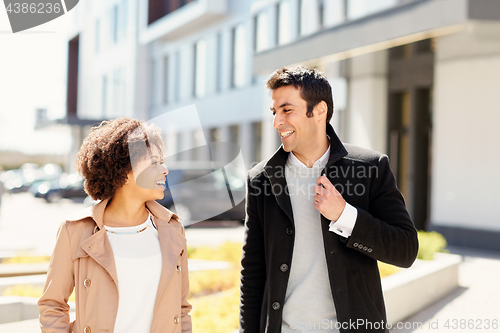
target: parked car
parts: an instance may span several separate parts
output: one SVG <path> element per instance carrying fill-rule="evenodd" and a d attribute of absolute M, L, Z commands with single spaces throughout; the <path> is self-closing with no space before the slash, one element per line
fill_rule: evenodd
<path fill-rule="evenodd" d="M 17 193 L 29 191 L 29 188 L 34 184 L 46 181 L 52 181 L 58 179 L 61 174 L 61 166 L 52 163 L 46 164 L 41 167 L 34 163 L 25 163 L 18 169 L 10 170 L 3 173 L 0 179 L 4 184 L 5 188 L 12 193 Z"/>
<path fill-rule="evenodd" d="M 245 206 L 244 198 L 245 194 L 245 182 L 243 178 L 235 174 L 228 168 L 213 168 L 209 163 L 195 162 L 185 162 L 166 165 L 169 171 L 165 185 L 164 198 L 157 201 L 179 215 L 182 219 L 183 224 L 187 226 L 194 223 L 205 220 L 236 220 L 243 221 L 245 214 L 244 210 Z"/>
<path fill-rule="evenodd" d="M 48 202 L 53 203 L 58 201 L 63 198 L 75 199 L 76 198 L 84 198 L 88 195 L 84 191 L 83 178 L 75 174 L 69 175 L 62 174 L 59 179 L 48 181 L 37 182 L 32 185 L 29 190 L 35 197 L 44 198 Z"/>

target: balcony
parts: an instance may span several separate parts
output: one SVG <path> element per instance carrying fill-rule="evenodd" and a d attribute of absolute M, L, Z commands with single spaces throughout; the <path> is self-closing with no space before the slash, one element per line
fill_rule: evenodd
<path fill-rule="evenodd" d="M 225 18 L 228 13 L 228 9 L 227 0 L 194 0 L 172 11 L 165 10 L 165 8 L 154 8 L 166 14 L 157 19 L 159 14 L 154 14 L 151 7 L 145 11 L 148 15 L 147 26 L 143 31 L 140 38 L 141 43 L 147 44 L 156 40 L 171 41 L 178 39 L 197 31 L 203 29 Z M 148 6 L 163 6 L 158 1 L 150 0 Z"/>

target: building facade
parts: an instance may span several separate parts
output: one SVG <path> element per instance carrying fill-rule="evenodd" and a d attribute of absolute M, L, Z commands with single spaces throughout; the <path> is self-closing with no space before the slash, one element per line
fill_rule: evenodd
<path fill-rule="evenodd" d="M 441 231 L 451 243 L 500 250 L 500 214 L 495 208 L 500 199 L 497 189 L 500 185 L 495 166 L 500 162 L 499 133 L 500 113 L 496 104 L 496 93 L 500 88 L 500 2 L 493 0 L 195 0 L 116 0 L 102 1 L 91 0 L 80 3 L 74 11 L 76 25 L 69 42 L 68 87 L 68 116 L 87 120 L 131 116 L 146 120 L 194 104 L 203 129 L 178 128 L 166 137 L 167 149 L 179 151 L 202 139 L 208 142 L 232 142 L 239 145 L 247 167 L 273 153 L 279 145 L 279 138 L 272 126 L 269 91 L 264 88 L 264 80 L 277 68 L 301 64 L 318 68 L 326 74 L 332 85 L 335 107 L 332 124 L 343 141 L 380 151 L 389 155 L 398 183 L 417 228 Z M 186 156 L 197 160 L 201 156 Z"/>

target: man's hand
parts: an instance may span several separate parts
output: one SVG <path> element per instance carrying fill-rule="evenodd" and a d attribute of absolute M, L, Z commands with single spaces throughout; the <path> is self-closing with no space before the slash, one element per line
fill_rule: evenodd
<path fill-rule="evenodd" d="M 318 185 L 314 187 L 315 194 L 314 197 L 314 207 L 324 216 L 328 219 L 335 222 L 341 215 L 346 205 L 346 202 L 342 196 L 328 179 L 326 176 L 322 175 L 316 179 Z"/>

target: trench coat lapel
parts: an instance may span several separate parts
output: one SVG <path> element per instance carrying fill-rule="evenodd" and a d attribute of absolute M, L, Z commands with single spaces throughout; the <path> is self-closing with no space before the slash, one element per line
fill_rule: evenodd
<path fill-rule="evenodd" d="M 156 297 L 155 308 L 157 308 L 160 299 L 172 275 L 177 269 L 177 260 L 179 256 L 184 249 L 186 242 L 185 237 L 169 223 L 163 220 L 153 217 L 155 223 L 157 227 L 162 257 L 162 265 L 161 274 Z M 181 269 L 186 269 L 185 267 L 181 267 Z"/>
<path fill-rule="evenodd" d="M 87 217 L 91 217 L 94 221 L 96 225 L 95 232 L 93 235 L 84 240 L 81 244 L 81 249 L 91 257 L 108 272 L 108 273 L 118 287 L 118 281 L 116 267 L 112 248 L 104 227 L 103 226 L 103 221 L 104 211 L 109 200 L 103 200 L 97 204 L 82 211 L 71 220 L 75 221 Z"/>
<path fill-rule="evenodd" d="M 103 228 L 85 240 L 81 244 L 81 248 L 100 265 L 108 272 L 117 286 L 118 286 L 118 281 L 116 267 L 113 253 L 111 245 L 108 238 L 106 234 L 106 230 Z"/>

